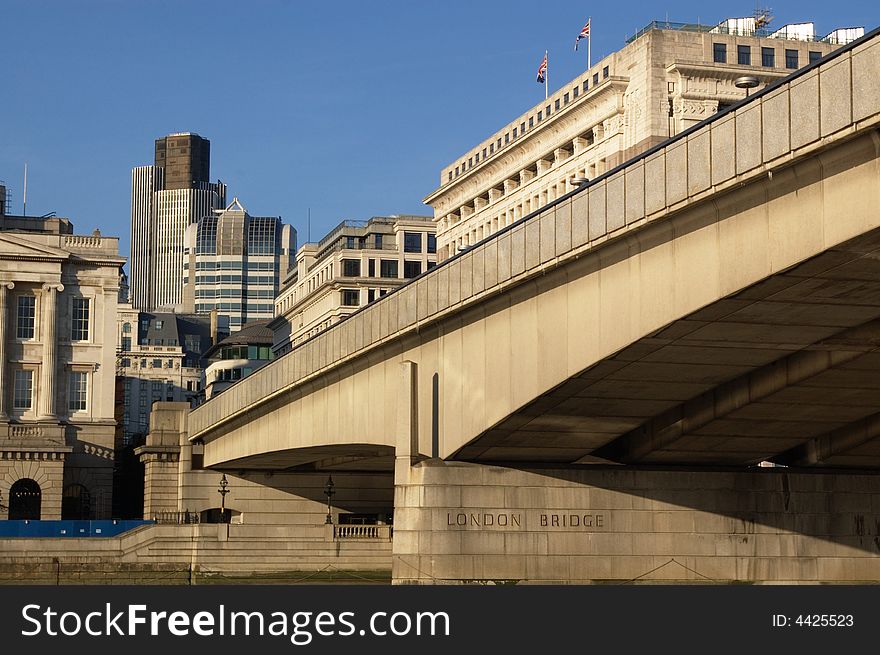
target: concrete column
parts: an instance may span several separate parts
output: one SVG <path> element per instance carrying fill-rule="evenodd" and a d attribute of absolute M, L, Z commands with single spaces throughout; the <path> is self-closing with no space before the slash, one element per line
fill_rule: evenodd
<path fill-rule="evenodd" d="M 503 185 L 504 183 L 504 188 L 505 194 L 510 193 L 518 187 L 518 182 L 513 179 L 505 179 Z"/>
<path fill-rule="evenodd" d="M 552 167 L 552 162 L 548 160 L 544 159 L 537 160 L 537 170 L 538 174 L 542 174 L 548 170 Z"/>
<path fill-rule="evenodd" d="M 525 184 L 536 176 L 536 173 L 528 169 L 524 169 L 520 171 L 520 183 L 521 185 Z"/>
<path fill-rule="evenodd" d="M 495 188 L 490 188 L 488 194 L 489 192 L 489 199 L 490 203 L 499 200 L 503 196 L 503 192 L 499 189 Z"/>
<path fill-rule="evenodd" d="M 5 379 L 6 359 L 6 335 L 5 328 L 7 321 L 7 290 L 12 290 L 15 284 L 11 282 L 0 283 L 0 420 L 5 420 L 7 417 L 5 404 L 5 400 L 7 388 L 7 383 Z"/>
<path fill-rule="evenodd" d="M 586 149 L 589 145 L 586 139 L 581 137 L 576 137 L 572 143 L 572 152 L 576 155 Z"/>
<path fill-rule="evenodd" d="M 56 318 L 57 295 L 64 287 L 60 284 L 45 284 L 43 288 L 43 303 L 42 311 L 43 323 L 42 327 L 43 351 L 41 374 L 39 414 L 40 418 L 54 418 L 55 414 L 56 343 L 57 338 L 56 329 Z"/>

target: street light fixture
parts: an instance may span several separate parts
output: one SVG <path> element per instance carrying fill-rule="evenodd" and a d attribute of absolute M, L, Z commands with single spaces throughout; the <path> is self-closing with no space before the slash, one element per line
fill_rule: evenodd
<path fill-rule="evenodd" d="M 224 473 L 219 483 L 220 487 L 217 492 L 221 495 L 221 522 L 225 523 L 229 521 L 226 520 L 225 497 L 231 491 L 227 488 L 229 484 L 227 479 L 225 473 Z"/>
<path fill-rule="evenodd" d="M 333 524 L 332 516 L 332 512 L 331 505 L 332 496 L 336 493 L 334 490 L 334 484 L 332 480 L 332 476 L 328 476 L 328 479 L 325 486 L 324 493 L 327 497 L 327 513 L 325 521 L 325 524 Z"/>
<path fill-rule="evenodd" d="M 753 76 L 742 76 L 734 79 L 734 84 L 737 88 L 746 89 L 746 97 L 749 97 L 749 90 L 758 87 L 760 82 L 757 77 Z"/>

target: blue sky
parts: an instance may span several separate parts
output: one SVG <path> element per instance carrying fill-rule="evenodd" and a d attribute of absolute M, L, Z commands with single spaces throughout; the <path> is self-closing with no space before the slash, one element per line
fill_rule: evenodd
<path fill-rule="evenodd" d="M 299 230 L 301 244 L 307 238 L 306 214 L 311 208 L 313 241 L 341 220 L 399 213 L 432 213 L 420 200 L 438 185 L 440 168 L 544 97 L 534 78 L 545 49 L 549 49 L 551 91 L 585 68 L 585 52 L 573 52 L 573 41 L 588 16 L 592 15 L 593 61 L 623 46 L 625 38 L 654 19 L 716 23 L 725 17 L 749 15 L 755 6 L 672 0 L 665 4 L 634 6 L 619 3 L 495 0 L 432 2 L 388 0 L 349 2 L 150 0 L 4 0 L 0 14 L 0 177 L 13 190 L 13 211 L 20 212 L 23 166 L 28 163 L 28 215 L 52 212 L 72 218 L 80 234 L 99 227 L 104 234 L 121 236 L 121 251 L 128 255 L 131 167 L 152 163 L 153 139 L 171 132 L 192 131 L 212 140 L 211 178 L 223 180 L 253 215 L 280 215 Z M 774 26 L 813 19 L 821 35 L 839 26 L 878 26 L 880 10 L 875 2 L 803 2 L 773 2 Z"/>

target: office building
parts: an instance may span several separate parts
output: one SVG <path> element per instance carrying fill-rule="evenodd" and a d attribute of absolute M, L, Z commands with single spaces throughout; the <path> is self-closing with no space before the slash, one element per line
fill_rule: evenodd
<path fill-rule="evenodd" d="M 149 429 L 149 418 L 153 403 L 157 401 L 186 402 L 193 406 L 198 403 L 202 394 L 203 355 L 217 341 L 228 335 L 228 328 L 214 315 L 201 315 L 138 311 L 129 304 L 120 306 L 117 316 L 117 345 L 116 374 L 121 384 L 121 404 L 123 411 L 120 418 L 122 441 L 121 446 L 128 446 L 141 442 Z"/>
<path fill-rule="evenodd" d="M 343 221 L 318 242 L 304 244 L 296 254 L 296 268 L 291 271 L 275 301 L 275 319 L 269 324 L 275 334 L 273 347 L 277 354 L 281 354 L 434 266 L 437 260 L 433 220 L 425 216 L 402 215 L 387 217 L 374 217 L 367 221 Z"/>
<path fill-rule="evenodd" d="M 818 39 L 812 22 L 788 25 L 775 30 L 766 28 L 766 17 L 729 19 L 715 27 L 654 21 L 639 32 L 619 51 L 601 58 L 591 67 L 442 169 L 439 187 L 424 199 L 435 211 L 439 260 L 446 259 L 574 189 L 584 179 L 593 179 L 638 154 L 743 99 L 749 90 L 737 86 L 738 78 L 752 76 L 761 88 L 820 58 L 865 33 L 862 28 L 840 29 Z"/>
<path fill-rule="evenodd" d="M 259 320 L 270 320 L 274 315 L 274 301 L 282 280 L 287 274 L 296 250 L 296 229 L 282 222 L 281 217 L 251 217 L 236 197 L 225 209 L 200 217 L 198 221 L 187 228 L 184 240 L 184 286 L 182 296 L 184 311 L 203 314 L 215 311 L 227 318 L 230 330 L 234 332 L 247 323 Z"/>
<path fill-rule="evenodd" d="M 74 235 L 71 221 L 58 217 L 36 218 L 0 215 L 0 494 L 7 509 L 0 514 L 3 519 L 110 518 L 114 446 L 114 408 L 115 326 L 122 259 L 119 255 L 117 237 Z"/>
<path fill-rule="evenodd" d="M 249 323 L 236 332 L 217 343 L 205 352 L 206 366 L 203 380 L 205 400 L 209 399 L 268 363 L 273 359 L 272 346 L 273 335 L 267 325 L 269 320 L 257 320 Z"/>
<path fill-rule="evenodd" d="M 186 228 L 200 218 L 225 205 L 226 187 L 222 182 L 209 182 L 210 142 L 194 133 L 177 133 L 156 140 L 154 165 L 134 168 L 132 172 L 131 231 L 131 301 L 134 308 L 151 311 L 161 308 L 174 308 L 180 304 L 183 279 L 183 241 Z"/>

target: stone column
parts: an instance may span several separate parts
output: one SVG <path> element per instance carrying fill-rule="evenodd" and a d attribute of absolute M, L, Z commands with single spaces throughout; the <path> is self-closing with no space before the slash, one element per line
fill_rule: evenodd
<path fill-rule="evenodd" d="M 63 284 L 47 284 L 42 287 L 43 291 L 42 316 L 43 359 L 41 367 L 40 400 L 39 418 L 55 418 L 56 338 L 56 318 L 57 294 L 63 290 Z"/>
<path fill-rule="evenodd" d="M 6 334 L 5 329 L 7 321 L 7 290 L 12 290 L 15 284 L 11 282 L 4 282 L 0 284 L 0 420 L 5 420 L 7 417 L 5 404 L 5 400 L 7 393 L 7 382 L 5 378 L 6 362 Z"/>

